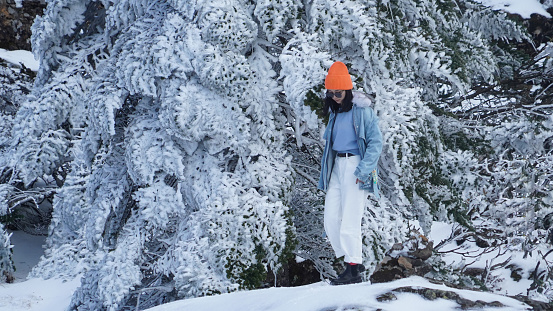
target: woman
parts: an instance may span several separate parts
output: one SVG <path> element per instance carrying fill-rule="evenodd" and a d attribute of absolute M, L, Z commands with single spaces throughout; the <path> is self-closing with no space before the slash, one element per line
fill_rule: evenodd
<path fill-rule="evenodd" d="M 343 256 L 346 263 L 346 269 L 335 279 L 331 279 L 331 284 L 336 285 L 356 283 L 361 282 L 360 272 L 365 271 L 362 262 L 362 248 L 361 221 L 368 192 L 373 192 L 378 198 L 377 175 L 377 164 L 382 148 L 382 136 L 378 126 L 378 118 L 374 112 L 369 106 L 371 102 L 369 98 L 362 93 L 352 91 L 353 85 L 346 65 L 341 62 L 335 62 L 330 68 L 325 80 L 325 86 L 327 90 L 325 101 L 325 112 L 330 112 L 330 118 L 323 137 L 326 141 L 321 167 L 321 173 L 318 188 L 326 191 L 324 219 L 325 230 L 338 259 Z"/>

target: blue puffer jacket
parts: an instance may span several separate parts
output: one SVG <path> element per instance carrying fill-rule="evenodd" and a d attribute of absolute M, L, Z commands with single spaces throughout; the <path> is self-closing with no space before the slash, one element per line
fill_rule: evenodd
<path fill-rule="evenodd" d="M 378 190 L 377 164 L 382 150 L 382 135 L 378 126 L 378 118 L 371 107 L 371 101 L 364 93 L 358 92 L 353 92 L 353 117 L 354 127 L 361 157 L 361 161 L 357 167 L 354 173 L 357 178 L 364 182 L 359 184 L 360 189 L 367 190 L 375 194 L 377 198 L 379 197 Z M 335 114 L 331 113 L 328 124 L 323 137 L 326 141 L 326 143 L 321 164 L 321 173 L 319 181 L 318 188 L 326 191 L 329 183 L 331 174 L 335 159 L 336 153 L 331 147 L 332 130 L 335 120 Z"/>

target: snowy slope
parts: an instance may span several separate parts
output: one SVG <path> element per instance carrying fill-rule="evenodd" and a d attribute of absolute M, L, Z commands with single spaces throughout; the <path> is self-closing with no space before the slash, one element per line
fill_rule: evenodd
<path fill-rule="evenodd" d="M 33 54 L 29 51 L 19 50 L 11 51 L 0 49 L 0 58 L 10 63 L 17 64 L 23 63 L 22 64 L 33 71 L 38 71 L 39 65 L 39 61 L 35 60 Z"/>
<path fill-rule="evenodd" d="M 442 299 L 428 300 L 416 294 L 395 292 L 396 299 L 388 301 L 378 302 L 377 297 L 401 287 L 429 288 L 455 292 L 462 297 L 473 301 L 480 300 L 488 303 L 497 301 L 505 307 L 489 307 L 476 310 L 503 311 L 528 310 L 528 306 L 514 299 L 494 294 L 453 289 L 442 285 L 433 284 L 421 277 L 412 277 L 388 283 L 375 284 L 365 283 L 343 286 L 331 286 L 323 282 L 299 287 L 285 288 L 274 288 L 225 294 L 178 301 L 162 305 L 147 310 L 150 311 L 214 311 L 218 310 L 233 311 L 310 311 L 333 310 L 383 310 L 438 311 L 459 310 L 459 305 L 451 300 Z M 46 280 L 33 279 L 20 283 L 0 285 L 0 311 L 64 311 L 69 305 L 71 295 L 79 283 L 78 279 L 68 282 L 55 279 Z"/>
<path fill-rule="evenodd" d="M 420 277 L 413 277 L 388 283 L 371 285 L 366 283 L 344 286 L 331 286 L 321 282 L 315 284 L 293 288 L 272 288 L 247 292 L 241 292 L 209 297 L 204 297 L 174 302 L 149 309 L 147 311 L 211 311 L 215 310 L 236 311 L 292 311 L 351 310 L 411 310 L 438 311 L 459 310 L 457 304 L 453 301 L 444 299 L 428 300 L 418 295 L 409 293 L 395 293 L 397 300 L 379 302 L 376 298 L 396 288 L 408 286 L 429 288 L 456 292 L 463 298 L 488 302 L 498 301 L 506 307 L 491 307 L 478 310 L 527 310 L 527 306 L 517 300 L 492 294 L 450 289 L 445 286 L 433 284 Z"/>
<path fill-rule="evenodd" d="M 374 310 L 379 309 L 391 311 L 398 310 L 423 311 L 439 311 L 458 310 L 458 304 L 451 300 L 438 299 L 429 301 L 419 295 L 408 293 L 393 293 L 398 299 L 385 302 L 378 302 L 377 297 L 401 287 L 412 287 L 436 289 L 454 292 L 467 299 L 488 302 L 498 301 L 503 304 L 503 308 L 486 308 L 477 310 L 528 310 L 527 306 L 514 299 L 495 294 L 453 289 L 442 285 L 433 284 L 421 277 L 413 277 L 388 283 L 373 284 L 367 283 L 344 286 L 331 286 L 324 282 L 298 287 L 261 289 L 178 301 L 149 309 L 149 311 L 175 311 L 179 310 L 196 311 L 208 310 L 265 311 L 342 310 Z M 19 231 L 12 236 L 12 243 L 18 246 L 14 250 L 14 260 L 19 268 L 15 284 L 0 284 L 0 311 L 64 311 L 69 305 L 72 294 L 80 284 L 80 278 L 66 282 L 58 279 L 43 280 L 39 279 L 24 280 L 24 276 L 31 264 L 36 262 L 41 254 L 39 238 L 26 236 Z M 505 275 L 502 294 L 515 295 L 527 288 L 526 280 L 515 282 Z M 433 241 L 441 241 L 448 237 L 452 229 L 450 224 L 435 222 L 430 237 Z M 444 258 L 451 264 L 463 259 L 458 255 L 452 254 Z M 483 262 L 491 260 L 493 253 L 482 258 Z M 26 244 L 33 249 L 25 249 Z"/>
<path fill-rule="evenodd" d="M 73 293 L 80 283 L 78 279 L 67 282 L 57 279 L 41 280 L 43 279 L 32 279 L 28 281 L 11 284 L 0 284 L 0 311 L 64 311 L 68 307 Z"/>

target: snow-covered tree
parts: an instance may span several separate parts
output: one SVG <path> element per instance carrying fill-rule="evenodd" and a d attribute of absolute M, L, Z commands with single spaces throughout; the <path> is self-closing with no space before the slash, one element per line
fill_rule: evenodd
<path fill-rule="evenodd" d="M 55 175 L 62 170 L 67 173 L 54 199 L 52 220 L 46 255 L 32 273 L 43 277 L 84 275 L 81 286 L 74 295 L 72 307 L 80 310 L 119 309 L 143 292 L 141 304 L 158 303 L 159 289 L 166 285 L 180 297 L 191 297 L 257 287 L 263 283 L 268 270 L 277 271 L 291 249 L 293 235 L 288 204 L 293 175 L 284 147 L 283 120 L 280 116 L 278 76 L 273 68 L 276 59 L 266 51 L 266 43 L 258 40 L 259 25 L 253 9 L 238 1 L 211 3 L 124 1 L 115 3 L 94 1 L 52 1 L 33 27 L 33 49 L 42 62 L 33 93 L 19 110 L 14 123 L 10 165 L 23 183 L 30 184 L 38 178 Z"/>
<path fill-rule="evenodd" d="M 15 125 L 15 115 L 31 90 L 35 73 L 20 64 L 6 63 L 0 59 L 0 183 L 3 187 L 1 194 L 6 203 L 4 211 L 10 215 L 3 214 L 4 224 L 8 224 L 13 228 L 24 230 L 31 233 L 45 233 L 51 209 L 45 204 L 41 207 L 36 203 L 50 200 L 52 196 L 52 189 L 43 180 L 33 185 L 25 185 L 13 179 L 13 170 L 9 165 L 9 158 L 7 153 L 12 142 L 12 131 Z"/>
<path fill-rule="evenodd" d="M 292 24 L 288 34 L 282 36 L 287 42 L 280 56 L 283 86 L 294 117 L 290 123 L 298 148 L 309 149 L 314 159 L 320 155 L 320 144 L 316 142 L 323 128 L 314 118 L 326 69 L 335 60 L 340 60 L 349 65 L 356 87 L 372 95 L 374 99 L 373 109 L 378 113 L 384 140 L 384 148 L 379 167 L 383 199 L 368 204 L 365 226 L 365 254 L 368 266 L 374 265 L 388 247 L 403 236 L 407 226 L 403 219 L 418 219 L 426 233 L 434 220 L 456 221 L 470 227 L 469 211 L 473 207 L 468 203 L 479 177 L 472 172 L 481 166 L 478 153 L 450 142 L 456 137 L 479 136 L 463 129 L 465 124 L 451 113 L 458 110 L 462 96 L 478 83 L 490 83 L 510 72 L 501 73 L 501 68 L 514 67 L 520 62 L 505 46 L 506 40 L 519 41 L 527 39 L 522 29 L 501 13 L 495 12 L 471 1 L 322 1 L 311 1 L 305 8 L 305 17 L 296 24 Z M 298 163 L 296 169 L 305 180 L 313 179 L 316 174 Z M 319 217 L 322 202 L 311 199 L 312 216 Z M 317 251 L 303 250 L 304 256 L 309 257 Z M 381 228 L 397 228 L 393 232 Z M 305 104 L 311 105 L 314 109 L 307 109 Z M 306 191 L 299 194 L 305 197 Z"/>
<path fill-rule="evenodd" d="M 13 274 L 15 270 L 14 267 L 12 257 L 12 246 L 10 242 L 10 235 L 4 230 L 4 226 L 0 223 L 0 283 L 9 282 L 13 282 L 14 277 Z"/>
<path fill-rule="evenodd" d="M 13 131 L 1 164 L 12 172 L 11 184 L 31 185 L 40 179 L 58 182 L 46 253 L 32 274 L 46 277 L 83 275 L 81 286 L 73 297 L 72 308 L 82 310 L 121 309 L 126 305 L 148 307 L 177 297 L 193 297 L 261 286 L 269 269 L 275 273 L 292 252 L 313 262 L 322 275 L 332 275 L 333 256 L 322 234 L 322 194 L 315 189 L 325 121 L 319 116 L 324 78 L 328 68 L 336 59 L 348 64 L 356 88 L 369 94 L 380 120 L 385 146 L 379 167 L 382 198 L 368 200 L 364 221 L 364 256 L 369 273 L 390 246 L 405 236 L 409 219 L 417 219 L 427 233 L 433 220 L 457 222 L 473 230 L 475 217 L 487 217 L 486 205 L 501 204 L 497 178 L 506 169 L 513 173 L 525 167 L 526 180 L 539 179 L 536 168 L 543 169 L 551 157 L 548 149 L 525 163 L 523 154 L 500 161 L 514 146 L 507 141 L 514 138 L 506 128 L 528 133 L 533 126 L 509 125 L 503 120 L 480 127 L 472 123 L 491 109 L 473 100 L 500 81 L 515 78 L 525 60 L 510 49 L 507 42 L 528 40 L 519 26 L 504 16 L 469 0 L 384 0 L 342 1 L 320 0 L 130 1 L 52 0 L 33 26 L 33 48 L 41 63 L 34 88 L 13 119 Z M 519 198 L 548 192 L 548 180 L 530 183 L 508 176 L 510 184 L 517 184 Z M 538 135 L 546 147 L 549 129 Z M 543 57 L 541 73 L 551 64 Z M 293 242 L 294 231 L 298 236 L 296 249 Z"/>
<path fill-rule="evenodd" d="M 10 235 L 5 229 L 4 225 L 0 221 L 0 283 L 13 281 L 13 277 L 14 267 L 12 257 L 12 246 L 10 240 Z M 8 193 L 8 186 L 0 184 L 0 220 L 4 220 L 10 213 L 8 203 L 6 198 Z"/>
<path fill-rule="evenodd" d="M 553 134 L 550 103 L 553 94 L 550 88 L 553 82 L 549 56 L 551 52 L 550 46 L 546 45 L 535 52 L 535 56 L 522 64 L 522 68 L 514 68 L 512 75 L 506 76 L 501 83 L 482 84 L 477 86 L 474 91 L 468 94 L 465 103 L 467 108 L 458 115 L 473 125 L 478 124 L 480 138 L 485 140 L 488 151 L 480 156 L 480 168 L 472 170 L 480 179 L 478 186 L 473 188 L 476 194 L 471 199 L 474 216 L 482 228 L 496 236 L 499 231 L 505 245 L 511 252 L 535 258 L 536 266 L 524 273 L 533 276 L 533 283 L 528 292 L 537 299 L 550 300 L 553 294 L 551 278 L 547 275 L 551 272 L 551 258 L 549 251 L 553 235 L 552 219 L 553 209 L 551 198 L 553 187 L 551 183 L 553 151 L 551 145 Z"/>

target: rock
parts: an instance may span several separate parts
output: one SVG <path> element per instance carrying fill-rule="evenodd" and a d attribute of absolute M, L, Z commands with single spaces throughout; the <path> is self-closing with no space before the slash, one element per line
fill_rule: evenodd
<path fill-rule="evenodd" d="M 395 243 L 392 247 L 386 254 L 382 261 L 378 264 L 373 273 L 369 278 L 371 282 L 376 283 L 388 282 L 399 279 L 415 275 L 419 276 L 423 276 L 432 271 L 432 267 L 424 261 L 432 256 L 433 252 L 433 242 L 415 230 L 411 230 L 411 235 L 408 240 L 402 243 Z"/>
<path fill-rule="evenodd" d="M 425 265 L 425 262 L 423 260 L 414 258 L 408 258 L 409 262 L 411 263 L 414 268 L 419 267 Z"/>
<path fill-rule="evenodd" d="M 399 243 L 397 243 L 392 246 L 392 250 L 402 250 L 403 248 L 403 244 Z"/>
<path fill-rule="evenodd" d="M 2 279 L 7 283 L 13 283 L 15 279 L 15 278 L 12 273 L 6 272 L 8 271 L 3 271 L 3 274 L 1 279 L 0 277 L 0 282 Z"/>
<path fill-rule="evenodd" d="M 373 283 L 381 283 L 388 282 L 406 277 L 403 272 L 405 269 L 398 265 L 398 260 L 393 258 L 386 261 L 386 263 L 382 263 L 382 262 L 378 265 L 373 273 L 368 279 Z"/>
<path fill-rule="evenodd" d="M 394 259 L 393 258 L 389 256 L 385 256 L 381 262 L 380 264 L 387 264 L 390 260 Z"/>
<path fill-rule="evenodd" d="M 416 267 L 413 269 L 408 269 L 404 271 L 404 273 L 405 277 L 409 277 L 414 275 L 419 276 L 423 276 L 432 271 L 432 267 L 430 265 L 426 264 L 423 265 L 418 267 Z"/>
<path fill-rule="evenodd" d="M 481 279 L 484 274 L 486 273 L 485 269 L 481 268 L 468 268 L 463 271 L 464 276 L 465 275 L 470 276 L 476 278 Z"/>
<path fill-rule="evenodd" d="M 520 295 L 516 295 L 518 296 L 514 296 L 510 297 L 513 298 L 525 303 L 531 306 L 533 311 L 549 311 L 553 310 L 553 302 L 545 302 L 533 300 L 529 298 L 526 296 Z"/>
<path fill-rule="evenodd" d="M 19 8 L 16 5 L 14 0 L 0 0 L 0 48 L 11 50 L 31 50 L 30 35 L 31 37 L 31 26 L 33 23 L 36 16 L 41 15 L 46 7 L 45 0 L 23 1 L 23 7 Z"/>
<path fill-rule="evenodd" d="M 442 299 L 450 300 L 454 301 L 459 305 L 459 309 L 463 310 L 474 309 L 480 309 L 488 307 L 493 307 L 497 308 L 504 307 L 504 305 L 497 301 L 490 302 L 486 302 L 479 300 L 473 301 L 469 299 L 463 298 L 457 293 L 452 291 L 442 290 L 437 289 L 414 287 L 402 287 L 395 289 L 391 292 L 384 294 L 385 295 L 393 294 L 394 292 L 405 293 L 412 293 L 417 294 L 429 300 Z"/>
<path fill-rule="evenodd" d="M 418 258 L 422 260 L 426 260 L 432 256 L 433 250 L 433 243 L 431 240 L 429 243 L 428 241 L 424 249 L 417 249 L 408 253 L 413 257 Z"/>
<path fill-rule="evenodd" d="M 397 300 L 397 296 L 391 292 L 389 292 L 378 296 L 376 299 L 377 301 L 381 302 L 385 302 Z"/>
<path fill-rule="evenodd" d="M 398 259 L 398 264 L 402 267 L 406 269 L 412 269 L 413 267 L 413 266 L 409 261 L 408 259 L 402 256 L 401 255 Z"/>

